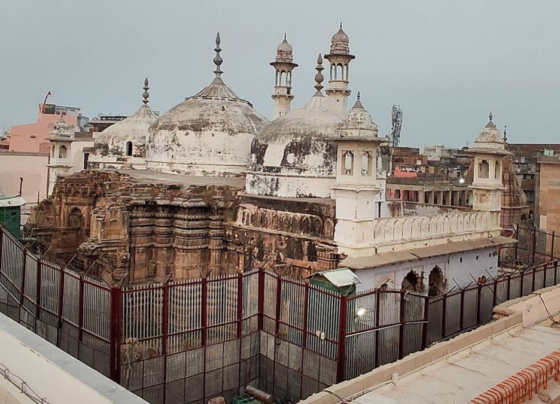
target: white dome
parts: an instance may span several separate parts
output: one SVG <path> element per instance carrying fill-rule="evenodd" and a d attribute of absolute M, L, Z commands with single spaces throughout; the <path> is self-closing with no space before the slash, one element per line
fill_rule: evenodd
<path fill-rule="evenodd" d="M 255 111 L 250 103 L 241 99 L 228 87 L 224 83 L 220 77 L 216 77 L 211 84 L 193 97 L 188 97 L 157 120 L 151 128 L 148 144 L 147 159 L 148 168 L 161 171 L 182 173 L 192 175 L 224 176 L 239 175 L 245 172 L 250 156 L 250 146 L 254 136 L 269 120 Z"/>
<path fill-rule="evenodd" d="M 338 113 L 331 99 L 320 94 L 315 96 L 303 107 L 275 120 L 269 124 L 255 137 L 251 150 L 252 163 L 247 178 L 247 192 L 259 195 L 290 197 L 328 197 L 330 193 L 330 182 L 335 178 L 336 164 L 336 139 L 338 126 L 344 120 Z"/>
<path fill-rule="evenodd" d="M 368 112 L 363 106 L 359 98 L 358 98 L 352 109 L 348 113 L 344 121 L 340 124 L 338 128 L 358 136 L 363 135 L 368 135 L 371 137 L 377 137 L 378 133 L 378 126 L 373 121 L 370 114 Z"/>
<path fill-rule="evenodd" d="M 339 29 L 333 36 L 331 40 L 330 54 L 342 54 L 346 55 L 350 53 L 349 44 L 349 39 L 348 35 L 344 32 L 342 28 L 342 23 Z"/>
<path fill-rule="evenodd" d="M 122 159 L 128 157 L 137 159 L 136 163 L 145 164 L 144 160 L 146 156 L 146 143 L 149 127 L 158 119 L 158 114 L 147 105 L 142 105 L 135 113 L 123 120 L 112 125 L 100 133 L 94 140 L 94 152 L 89 161 L 100 168 L 107 167 L 120 167 L 122 164 Z"/>

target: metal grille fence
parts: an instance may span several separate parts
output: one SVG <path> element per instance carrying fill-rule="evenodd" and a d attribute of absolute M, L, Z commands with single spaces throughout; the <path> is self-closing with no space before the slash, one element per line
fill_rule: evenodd
<path fill-rule="evenodd" d="M 228 399 L 241 392 L 249 383 L 281 398 L 287 396 L 297 401 L 340 381 L 352 378 L 491 320 L 493 308 L 501 302 L 531 293 L 535 290 L 560 283 L 560 275 L 554 252 L 555 236 L 530 229 L 516 229 L 519 245 L 501 252 L 501 259 L 517 265 L 521 261 L 530 262 L 516 270 L 504 271 L 499 278 L 490 279 L 434 297 L 399 290 L 375 289 L 348 296 L 263 270 L 213 278 L 116 288 L 34 256 L 0 227 L 0 311 L 75 357 L 153 403 L 200 403 L 219 394 Z"/>

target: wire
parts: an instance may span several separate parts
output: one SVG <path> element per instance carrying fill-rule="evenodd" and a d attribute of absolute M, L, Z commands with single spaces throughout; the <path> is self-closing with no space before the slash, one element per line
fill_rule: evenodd
<path fill-rule="evenodd" d="M 554 326 L 560 324 L 560 322 L 553 319 L 555 318 L 553 317 L 545 303 L 544 299 L 542 298 L 541 294 L 538 294 L 538 295 L 541 300 L 549 318 Z"/>

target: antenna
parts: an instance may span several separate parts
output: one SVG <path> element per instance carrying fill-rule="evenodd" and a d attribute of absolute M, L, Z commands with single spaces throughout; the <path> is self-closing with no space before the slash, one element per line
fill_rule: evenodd
<path fill-rule="evenodd" d="M 400 140 L 402 125 L 403 112 L 399 105 L 393 104 L 392 109 L 392 126 L 391 131 L 389 137 L 389 142 L 390 146 L 394 147 L 398 147 L 400 143 Z"/>

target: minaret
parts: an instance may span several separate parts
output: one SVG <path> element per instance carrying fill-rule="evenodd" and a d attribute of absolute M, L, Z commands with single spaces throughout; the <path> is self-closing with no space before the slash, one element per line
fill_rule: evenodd
<path fill-rule="evenodd" d="M 502 182 L 502 171 L 504 157 L 513 154 L 506 150 L 506 142 L 493 122 L 493 117 L 490 111 L 489 121 L 483 130 L 475 140 L 475 147 L 466 150 L 474 156 L 474 179 L 471 187 L 473 194 L 473 209 L 481 211 L 493 212 L 497 212 L 496 223 L 499 223 L 499 218 L 501 210 L 502 195 L 505 189 Z"/>
<path fill-rule="evenodd" d="M 270 63 L 275 69 L 276 73 L 275 78 L 274 94 L 271 96 L 274 101 L 274 107 L 273 120 L 285 115 L 291 110 L 291 103 L 294 97 L 291 93 L 292 73 L 293 69 L 298 66 L 298 65 L 293 62 L 293 48 L 288 42 L 285 35 L 283 40 L 277 48 L 276 60 Z"/>
<path fill-rule="evenodd" d="M 371 222 L 380 217 L 383 193 L 377 177 L 376 159 L 378 146 L 385 140 L 378 137 L 378 128 L 361 102 L 359 94 L 357 101 L 344 120 L 338 127 L 336 142 L 337 148 L 336 182 L 331 188 L 331 196 L 336 202 L 336 223 L 334 240 L 339 247 L 339 251 L 350 255 L 363 247 L 369 241 L 359 237 L 366 234 L 369 225 L 371 229 Z"/>
<path fill-rule="evenodd" d="M 54 188 L 57 178 L 57 177 L 70 174 L 73 168 L 71 154 L 71 143 L 74 141 L 75 127 L 67 124 L 61 113 L 60 119 L 54 126 L 49 139 L 51 146 L 51 150 L 49 162 L 47 166 L 48 170 L 49 183 L 48 186 L 48 196 L 50 196 Z"/>
<path fill-rule="evenodd" d="M 343 117 L 347 112 L 347 101 L 351 92 L 348 87 L 349 81 L 349 63 L 356 57 L 350 54 L 349 43 L 349 37 L 343 30 L 341 22 L 339 31 L 332 36 L 330 51 L 325 57 L 330 63 L 330 74 L 329 87 L 326 91 L 327 95 L 336 103 Z"/>

